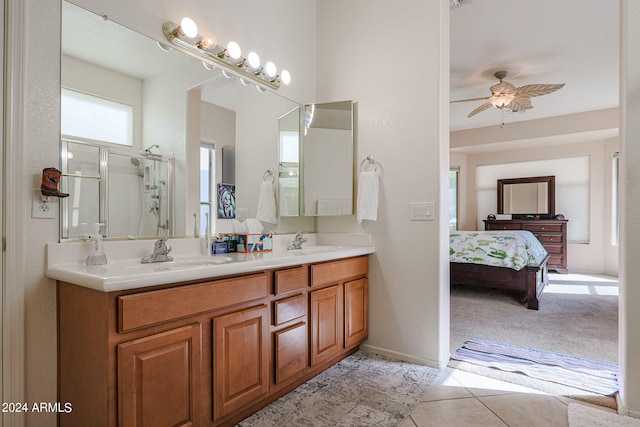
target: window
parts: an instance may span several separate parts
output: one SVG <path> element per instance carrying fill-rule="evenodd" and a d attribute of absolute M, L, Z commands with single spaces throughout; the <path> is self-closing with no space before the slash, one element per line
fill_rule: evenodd
<path fill-rule="evenodd" d="M 133 146 L 133 106 L 85 93 L 63 88 L 61 92 L 61 133 L 65 135 L 128 146 Z"/>
<path fill-rule="evenodd" d="M 619 152 L 615 152 L 613 156 L 612 171 L 612 219 L 611 242 L 613 246 L 619 246 L 619 225 L 620 221 L 619 214 L 619 191 L 620 169 L 620 163 Z"/>
<path fill-rule="evenodd" d="M 215 144 L 208 142 L 201 142 L 200 151 L 200 234 L 204 235 L 208 227 L 210 234 L 215 234 L 215 224 L 212 213 L 215 212 L 215 199 L 214 195 L 215 181 L 215 166 L 216 162 L 215 149 Z M 207 224 L 207 214 L 209 220 Z"/>
<path fill-rule="evenodd" d="M 458 208 L 458 182 L 459 168 L 452 168 L 449 173 L 449 197 L 450 201 L 449 216 L 449 228 L 451 232 L 457 230 Z"/>

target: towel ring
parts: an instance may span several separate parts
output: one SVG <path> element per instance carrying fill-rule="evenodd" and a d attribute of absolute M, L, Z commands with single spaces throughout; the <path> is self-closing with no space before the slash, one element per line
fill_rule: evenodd
<path fill-rule="evenodd" d="M 361 162 L 360 166 L 360 170 L 362 171 L 366 171 L 368 166 L 374 166 L 374 171 L 376 171 L 377 172 L 379 167 L 381 167 L 381 165 L 375 160 L 373 155 L 369 155 Z"/>
<path fill-rule="evenodd" d="M 265 181 L 267 177 L 271 177 L 271 181 L 273 181 L 274 174 L 272 169 L 268 169 L 263 173 L 262 180 Z"/>

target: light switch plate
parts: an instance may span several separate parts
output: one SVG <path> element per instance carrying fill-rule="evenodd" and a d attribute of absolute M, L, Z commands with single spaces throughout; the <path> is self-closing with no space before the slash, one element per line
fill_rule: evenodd
<path fill-rule="evenodd" d="M 57 199 L 53 197 L 46 197 L 47 201 L 44 201 L 42 194 L 40 189 L 33 189 L 32 206 L 32 218 L 45 219 L 55 219 L 56 214 L 56 210 L 58 207 Z"/>
<path fill-rule="evenodd" d="M 435 220 L 435 202 L 430 201 L 428 202 L 411 202 L 411 220 L 416 221 L 431 221 Z"/>

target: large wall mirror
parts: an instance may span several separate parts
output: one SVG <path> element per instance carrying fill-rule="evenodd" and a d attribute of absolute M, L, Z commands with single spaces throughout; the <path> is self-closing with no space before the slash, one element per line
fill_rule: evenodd
<path fill-rule="evenodd" d="M 497 212 L 500 214 L 512 214 L 513 218 L 529 218 L 550 219 L 555 216 L 555 176 L 541 176 L 539 177 L 529 177 L 523 178 L 501 179 L 497 180 L 497 193 L 498 201 Z"/>
<path fill-rule="evenodd" d="M 85 237 L 92 222 L 104 222 L 103 234 L 110 238 L 147 238 L 191 235 L 196 213 L 198 230 L 205 231 L 205 212 L 213 219 L 212 231 L 231 231 L 231 219 L 216 219 L 217 185 L 224 182 L 233 166 L 222 167 L 223 158 L 235 152 L 238 128 L 249 128 L 273 143 L 273 150 L 277 150 L 277 118 L 300 105 L 273 92 L 258 93 L 254 87 L 245 87 L 236 79 L 226 79 L 218 69 L 207 69 L 196 59 L 66 1 L 62 1 L 62 48 L 61 59 L 63 92 L 71 95 L 71 114 L 65 113 L 65 99 L 62 110 L 63 119 L 82 113 L 74 121 L 88 123 L 91 115 L 94 125 L 86 126 L 104 133 L 86 133 L 63 123 L 60 150 L 63 172 L 62 189 L 72 195 L 63 201 L 61 212 L 61 240 Z M 87 99 L 107 106 L 94 112 L 85 108 Z M 265 142 L 246 137 L 244 152 L 252 152 L 248 145 Z M 268 111 L 268 117 L 257 117 L 257 105 L 247 105 L 260 103 L 261 111 Z M 202 175 L 213 174 L 204 186 Z M 235 194 L 243 194 L 243 189 L 236 185 Z M 116 135 L 104 135 L 112 130 Z M 245 203 L 251 208 L 252 199 Z M 123 122 L 122 129 L 115 125 Z M 265 169 L 274 166 L 266 163 Z"/>

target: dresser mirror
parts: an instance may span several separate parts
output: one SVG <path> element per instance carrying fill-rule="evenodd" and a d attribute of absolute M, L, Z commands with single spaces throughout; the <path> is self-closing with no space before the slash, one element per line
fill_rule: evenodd
<path fill-rule="evenodd" d="M 497 210 L 497 214 L 511 214 L 514 219 L 552 219 L 555 215 L 555 176 L 541 176 L 539 177 L 533 177 L 502 179 L 497 180 L 497 199 L 498 203 Z"/>
<path fill-rule="evenodd" d="M 147 37 L 68 2 L 62 0 L 61 53 L 61 85 L 64 91 L 71 92 L 81 97 L 87 94 L 99 99 L 118 102 L 131 110 L 131 127 L 117 142 L 91 137 L 79 137 L 72 131 L 62 132 L 60 151 L 63 176 L 60 189 L 72 195 L 61 201 L 60 240 L 84 238 L 92 223 L 105 223 L 101 231 L 107 238 L 153 238 L 161 236 L 185 236 L 194 229 L 193 214 L 199 210 L 196 197 L 200 197 L 199 229 L 204 231 L 203 196 L 195 189 L 203 168 L 198 172 L 198 145 L 209 142 L 215 145 L 215 157 L 216 175 L 209 187 L 215 189 L 217 182 L 225 182 L 222 174 L 232 169 L 222 167 L 223 146 L 229 154 L 237 144 L 245 147 L 258 142 L 244 139 L 238 142 L 237 127 L 250 128 L 272 142 L 275 151 L 277 137 L 274 124 L 278 117 L 300 105 L 269 90 L 261 94 L 252 87 L 245 87 L 236 79 L 226 79 L 219 69 L 206 69 L 200 61 Z M 215 221 L 215 190 L 209 206 L 210 217 Z M 258 102 L 263 111 L 268 111 L 268 117 L 257 117 L 258 106 L 245 104 Z M 192 126 L 187 117 L 203 117 L 201 126 Z M 204 128 L 216 130 L 215 136 L 209 136 Z M 236 195 L 244 190 L 236 186 Z M 105 118 L 101 122 L 112 122 Z"/>

